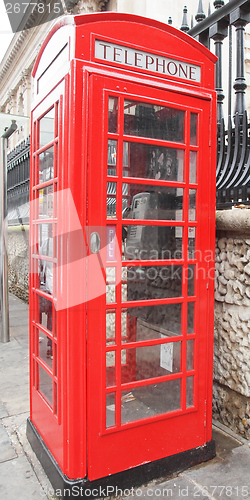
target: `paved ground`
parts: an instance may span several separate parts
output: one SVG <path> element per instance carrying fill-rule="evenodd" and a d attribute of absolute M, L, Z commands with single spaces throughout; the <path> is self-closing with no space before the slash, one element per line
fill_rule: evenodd
<path fill-rule="evenodd" d="M 0 499 L 7 500 L 34 500 L 55 498 L 53 489 L 29 444 L 26 437 L 26 421 L 29 414 L 28 345 L 28 306 L 14 296 L 10 296 L 10 331 L 11 339 L 9 343 L 0 344 Z M 217 456 L 211 461 L 188 470 L 168 480 L 161 479 L 137 489 L 123 492 L 122 498 L 148 498 L 152 499 L 163 498 L 181 499 L 216 500 L 227 500 L 250 499 L 250 443 L 240 437 L 235 435 L 222 425 L 215 423 L 213 432 L 217 445 Z"/>

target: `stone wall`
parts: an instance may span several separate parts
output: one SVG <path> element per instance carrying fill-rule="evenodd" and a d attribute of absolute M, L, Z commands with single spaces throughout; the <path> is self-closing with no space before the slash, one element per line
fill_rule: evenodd
<path fill-rule="evenodd" d="M 8 226 L 8 265 L 9 291 L 17 296 L 26 302 L 29 300 L 29 226 Z"/>
<path fill-rule="evenodd" d="M 242 209 L 217 212 L 217 228 L 215 268 L 215 310 L 214 347 L 214 400 L 213 405 L 214 417 L 248 439 L 250 438 L 250 210 Z"/>

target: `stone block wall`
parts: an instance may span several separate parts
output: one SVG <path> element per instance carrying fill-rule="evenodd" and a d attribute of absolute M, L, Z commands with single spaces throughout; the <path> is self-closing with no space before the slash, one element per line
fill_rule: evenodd
<path fill-rule="evenodd" d="M 215 258 L 215 316 L 214 339 L 214 392 L 213 407 L 214 417 L 249 440 L 250 436 L 250 210 L 242 209 L 217 212 L 217 232 Z"/>
<path fill-rule="evenodd" d="M 26 302 L 29 300 L 29 226 L 8 226 L 8 269 L 9 291 Z"/>

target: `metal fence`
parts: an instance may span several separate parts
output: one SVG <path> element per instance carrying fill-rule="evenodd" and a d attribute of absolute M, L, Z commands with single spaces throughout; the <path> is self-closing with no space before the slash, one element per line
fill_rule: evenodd
<path fill-rule="evenodd" d="M 7 155 L 7 193 L 8 215 L 8 225 L 25 224 L 29 224 L 29 190 L 30 168 L 30 136 L 24 141 L 23 141 L 13 150 Z"/>
<path fill-rule="evenodd" d="M 214 40 L 215 53 L 217 56 L 215 86 L 217 93 L 217 169 L 216 174 L 217 196 L 217 209 L 230 208 L 235 205 L 250 205 L 250 147 L 249 127 L 245 98 L 245 93 L 247 86 L 245 75 L 244 35 L 245 27 L 250 21 L 250 0 L 230 0 L 225 6 L 223 0 L 214 0 L 215 11 L 206 18 L 203 9 L 202 0 L 199 0 L 198 11 L 196 15 L 197 25 L 189 29 L 187 25 L 187 17 L 186 8 L 184 11 L 182 28 L 210 49 L 210 41 Z M 222 76 L 227 82 L 227 99 L 228 103 L 227 118 L 224 120 L 223 109 L 224 94 Z M 232 55 L 233 51 L 233 36 L 236 40 L 235 55 L 236 56 L 235 67 L 236 74 L 232 75 L 233 67 Z M 223 74 L 223 59 L 227 56 L 228 75 Z M 228 55 L 223 50 L 223 42 L 228 37 Z M 234 96 L 234 110 L 231 109 Z"/>

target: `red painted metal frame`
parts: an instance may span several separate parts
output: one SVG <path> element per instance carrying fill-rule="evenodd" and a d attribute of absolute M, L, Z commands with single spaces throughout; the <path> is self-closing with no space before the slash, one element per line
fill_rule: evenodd
<path fill-rule="evenodd" d="M 63 26 L 75 27 L 75 39 L 71 38 L 70 43 L 75 45 L 70 71 L 60 82 L 56 82 L 40 102 L 38 95 L 32 114 L 31 211 L 30 329 L 31 419 L 64 474 L 73 479 L 87 476 L 91 480 L 202 445 L 211 439 L 212 360 L 213 344 L 213 281 L 211 277 L 213 265 L 215 214 L 215 172 L 216 116 L 214 84 L 214 55 L 187 35 L 161 23 L 136 16 L 113 13 L 99 13 L 61 19 L 47 37 L 38 56 L 33 72 L 35 78 L 43 52 L 49 43 L 53 41 L 53 34 Z M 59 103 L 59 122 L 58 136 L 53 142 L 58 149 L 58 175 L 56 180 L 58 192 L 69 189 L 81 224 L 85 240 L 84 257 L 88 251 L 88 228 L 103 228 L 117 224 L 119 241 L 121 241 L 121 197 L 117 196 L 117 220 L 106 220 L 107 176 L 107 138 L 118 140 L 118 157 L 122 158 L 122 138 L 129 142 L 170 146 L 185 150 L 185 165 L 188 166 L 189 150 L 197 151 L 199 168 L 197 182 L 189 187 L 197 189 L 197 219 L 187 225 L 187 221 L 137 220 L 138 225 L 162 225 L 183 227 L 183 245 L 185 250 L 181 260 L 122 261 L 122 266 L 179 265 L 196 264 L 200 274 L 193 297 L 187 297 L 187 283 L 183 281 L 182 297 L 136 302 L 121 302 L 121 283 L 116 283 L 116 303 L 106 305 L 105 288 L 100 287 L 101 295 L 86 303 L 87 295 L 81 304 L 57 310 L 57 337 L 50 336 L 58 350 L 58 376 L 55 375 L 55 359 L 51 371 L 40 358 L 34 333 L 38 320 L 38 295 L 44 294 L 37 291 L 37 271 L 33 264 L 40 259 L 36 251 L 38 222 L 34 209 L 38 188 L 35 174 L 38 153 L 47 149 L 49 145 L 38 150 L 38 121 L 55 103 Z M 105 317 L 106 310 L 125 310 L 129 306 L 182 303 L 183 333 L 187 322 L 187 302 L 196 302 L 195 333 L 188 335 L 188 339 L 195 339 L 195 366 L 188 373 L 196 378 L 194 407 L 126 424 L 120 425 L 118 410 L 116 427 L 105 429 L 105 395 L 114 391 L 114 387 L 106 387 L 106 352 L 119 349 L 162 344 L 161 339 L 133 343 L 133 330 L 128 343 L 122 345 L 118 326 L 115 346 L 106 346 L 105 335 L 106 322 Z M 93 52 L 93 42 L 95 37 L 146 50 L 156 54 L 164 54 L 161 47 L 167 47 L 168 55 L 183 61 L 188 53 L 188 58 L 201 66 L 201 82 L 193 84 L 140 70 L 136 71 L 124 66 L 118 67 L 95 60 Z M 123 115 L 122 104 L 124 97 L 178 107 L 186 112 L 185 145 L 123 135 Z M 58 256 L 53 258 L 61 285 L 60 293 L 68 299 L 76 284 L 76 277 L 71 275 L 68 264 L 74 257 L 76 241 L 67 208 L 61 201 L 60 210 L 52 222 L 58 226 Z M 42 366 L 58 386 L 57 412 L 51 408 L 37 389 L 36 363 Z M 119 130 L 115 133 L 107 133 L 107 96 L 117 96 L 120 101 L 119 112 Z M 79 261 L 79 279 L 83 293 L 90 293 L 97 266 L 89 261 L 86 275 L 86 258 Z M 188 214 L 188 175 L 186 167 L 186 177 L 182 183 L 150 180 L 138 178 L 125 179 L 127 183 L 177 186 L 185 189 L 183 213 Z M 189 116 L 194 109 L 199 113 L 199 142 L 197 146 L 188 146 Z M 196 241 L 197 259 L 187 260 L 188 226 L 196 228 Z M 174 339 L 182 341 L 182 364 L 180 373 L 167 376 L 167 381 L 186 375 L 186 334 Z M 117 385 L 117 395 L 121 390 L 160 381 L 156 378 Z M 118 158 L 118 176 L 110 176 L 109 181 L 121 183 L 121 163 Z M 186 391 L 183 383 L 181 402 L 184 409 Z M 126 219 L 126 225 L 134 225 L 133 220 Z M 50 335 L 46 328 L 41 328 L 44 334 Z M 120 376 L 117 368 L 116 384 Z M 38 187 L 45 188 L 48 182 Z"/>
<path fill-rule="evenodd" d="M 208 280 L 207 276 L 208 266 L 213 265 L 210 219 L 214 205 L 211 198 L 209 208 L 207 201 L 207 188 L 210 184 L 209 169 L 202 169 L 202 165 L 210 160 L 209 134 L 201 134 L 201 129 L 208 129 L 212 103 L 191 97 L 187 104 L 186 97 L 125 82 L 117 81 L 92 75 L 90 79 L 92 83 L 91 92 L 92 105 L 89 152 L 88 220 L 90 225 L 95 227 L 116 224 L 118 241 L 121 241 L 121 199 L 117 196 L 117 219 L 106 220 L 106 187 L 108 179 L 117 182 L 117 193 L 121 182 L 122 156 L 122 140 L 143 142 L 150 144 L 159 142 L 152 139 L 124 136 L 122 128 L 123 119 L 122 112 L 124 95 L 136 101 L 149 100 L 154 103 L 173 103 L 181 109 L 186 109 L 186 120 L 185 145 L 179 144 L 180 149 L 185 148 L 185 178 L 183 183 L 161 181 L 161 185 L 167 184 L 184 187 L 188 185 L 188 172 L 189 150 L 199 151 L 198 179 L 196 184 L 190 184 L 189 188 L 197 188 L 197 221 L 188 223 L 185 221 L 177 223 L 173 221 L 136 220 L 136 224 L 148 225 L 157 224 L 182 226 L 184 230 L 183 242 L 184 254 L 182 259 L 177 261 L 123 261 L 121 266 L 140 265 L 146 266 L 180 263 L 185 267 L 187 263 L 196 265 L 204 275 L 196 282 L 196 293 L 194 297 L 187 297 L 187 282 L 183 284 L 183 297 L 177 298 L 121 303 L 121 284 L 116 285 L 116 302 L 106 306 L 105 296 L 100 296 L 88 304 L 88 323 L 90 331 L 102 332 L 102 336 L 88 337 L 88 422 L 88 456 L 89 460 L 88 477 L 92 480 L 145 462 L 154 460 L 197 446 L 203 445 L 209 438 L 211 431 L 204 427 L 205 406 L 209 397 L 208 390 L 208 380 L 211 375 L 211 350 L 207 344 L 207 338 L 212 345 L 212 334 L 203 326 L 211 321 L 211 305 L 208 318 L 209 298 L 212 292 L 207 289 Z M 152 383 L 151 379 L 120 385 L 120 380 L 116 379 L 116 386 L 105 389 L 106 368 L 105 363 L 105 351 L 117 351 L 121 348 L 138 347 L 144 345 L 157 345 L 163 341 L 146 341 L 134 344 L 129 343 L 121 346 L 120 341 L 116 339 L 116 345 L 105 349 L 105 309 L 116 310 L 130 306 L 142 306 L 169 303 L 183 303 L 183 335 L 174 340 L 182 340 L 182 370 L 180 374 L 153 379 L 155 383 L 165 380 L 172 380 L 182 376 L 185 381 L 186 367 L 186 344 L 185 325 L 187 320 L 186 311 L 186 303 L 196 300 L 196 314 L 195 333 L 187 339 L 196 339 L 195 366 L 189 375 L 195 375 L 195 402 L 192 408 L 177 411 L 143 420 L 121 425 L 119 409 L 117 419 L 118 425 L 106 430 L 105 417 L 105 393 L 118 393 L 117 403 L 120 399 L 120 391 Z M 107 95 L 117 95 L 120 101 L 120 125 L 117 134 L 107 134 Z M 117 176 L 106 177 L 107 161 L 107 138 L 118 139 L 117 154 Z M 188 140 L 189 132 L 188 125 L 191 111 L 199 112 L 199 146 L 189 146 Z M 198 233 L 196 244 L 200 260 L 194 259 L 187 261 L 187 249 L 188 227 L 197 227 Z M 185 188 L 183 213 L 188 213 L 188 188 Z M 131 178 L 125 177 L 124 182 L 145 183 L 145 179 Z M 97 184 L 94 165 L 101 165 L 100 179 Z M 182 384 L 182 408 L 185 408 L 185 384 Z M 207 264 L 205 259 L 207 250 L 211 249 L 211 261 Z M 102 108 L 103 121 L 100 121 L 100 104 Z M 88 280 L 95 271 L 91 268 Z M 135 223 L 126 219 L 126 225 Z M 207 417 L 211 419 L 211 412 L 209 408 Z M 117 335 L 119 340 L 120 330 L 119 323 Z M 157 184 L 147 179 L 147 184 Z M 100 412 L 95 413 L 94 408 L 100 408 Z M 118 362 L 117 374 L 120 371 Z M 96 366 L 101 367 L 97 372 Z"/>

